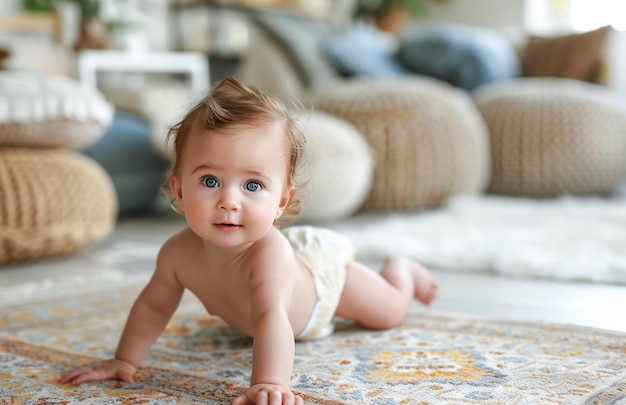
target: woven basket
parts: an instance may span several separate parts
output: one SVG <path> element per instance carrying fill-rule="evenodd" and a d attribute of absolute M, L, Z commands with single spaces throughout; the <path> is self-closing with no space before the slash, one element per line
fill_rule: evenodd
<path fill-rule="evenodd" d="M 113 185 L 108 175 L 97 163 L 79 153 L 67 150 L 45 149 L 0 148 L 0 264 L 22 262 L 75 253 L 89 247 L 109 234 L 115 225 L 117 213 L 117 201 Z"/>
<path fill-rule="evenodd" d="M 536 197 L 554 197 L 566 194 L 583 195 L 610 192 L 626 175 L 626 100 L 615 92 L 601 86 L 569 79 L 549 78 L 524 78 L 510 81 L 490 84 L 479 89 L 475 96 L 475 101 L 489 128 L 491 146 L 492 174 L 489 192 L 510 195 Z"/>
<path fill-rule="evenodd" d="M 350 122 L 364 135 L 375 153 L 375 170 L 372 188 L 363 206 L 367 209 L 411 209 L 438 206 L 454 194 L 481 193 L 487 185 L 489 168 L 488 134 L 483 121 L 472 101 L 460 90 L 438 80 L 415 76 L 409 79 L 377 81 L 359 79 L 334 83 L 332 87 L 316 91 L 310 100 L 313 106 Z"/>

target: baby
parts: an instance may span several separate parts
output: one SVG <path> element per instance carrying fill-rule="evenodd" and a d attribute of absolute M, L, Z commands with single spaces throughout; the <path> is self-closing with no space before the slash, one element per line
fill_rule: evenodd
<path fill-rule="evenodd" d="M 279 228 L 287 217 L 297 217 L 299 210 L 294 195 L 298 183 L 296 173 L 302 158 L 305 139 L 295 120 L 281 103 L 257 89 L 243 84 L 233 78 L 227 78 L 213 88 L 211 92 L 188 112 L 182 121 L 171 129 L 167 139 L 172 141 L 174 151 L 168 178 L 169 191 L 189 226 L 172 237 L 160 248 L 154 274 L 133 305 L 114 357 L 104 362 L 79 368 L 63 376 L 59 382 L 76 384 L 113 378 L 132 383 L 134 374 L 177 308 L 186 288 L 196 295 L 210 314 L 219 316 L 232 327 L 253 338 L 253 362 L 250 387 L 232 401 L 232 405 L 261 404 L 303 404 L 302 397 L 292 394 L 290 386 L 296 340 L 325 337 L 332 332 L 333 316 L 355 321 L 369 329 L 387 329 L 402 324 L 413 297 L 428 306 L 437 296 L 438 284 L 424 267 L 409 259 L 400 257 L 388 258 L 379 274 L 355 260 L 354 249 L 345 237 L 330 230 L 305 226 Z"/>

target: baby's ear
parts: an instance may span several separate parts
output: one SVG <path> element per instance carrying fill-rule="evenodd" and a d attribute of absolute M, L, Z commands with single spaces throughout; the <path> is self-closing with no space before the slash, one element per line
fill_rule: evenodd
<path fill-rule="evenodd" d="M 278 206 L 275 218 L 275 220 L 279 218 L 283 213 L 288 205 L 291 201 L 295 193 L 295 187 L 293 186 L 289 186 L 284 191 Z"/>
<path fill-rule="evenodd" d="M 170 188 L 176 200 L 178 207 L 181 211 L 184 210 L 183 200 L 182 193 L 182 188 L 180 182 L 178 178 L 175 174 L 172 174 L 169 179 L 169 182 Z"/>

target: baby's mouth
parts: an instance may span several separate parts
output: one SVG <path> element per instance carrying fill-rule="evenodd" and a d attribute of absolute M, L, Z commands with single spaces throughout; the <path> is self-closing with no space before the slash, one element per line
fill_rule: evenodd
<path fill-rule="evenodd" d="M 240 228 L 243 226 L 239 225 L 230 223 L 218 223 L 214 225 L 221 230 L 235 230 Z"/>

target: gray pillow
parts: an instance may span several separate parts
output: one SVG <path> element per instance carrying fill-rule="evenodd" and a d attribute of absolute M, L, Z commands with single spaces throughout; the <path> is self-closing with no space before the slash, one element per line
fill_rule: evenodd
<path fill-rule="evenodd" d="M 431 76 L 467 90 L 472 90 L 481 85 L 493 81 L 518 77 L 520 73 L 519 60 L 512 44 L 495 32 L 487 29 L 466 26 L 455 24 L 439 24 L 426 26 L 413 25 L 400 34 L 397 58 L 407 67 L 415 73 Z"/>
<path fill-rule="evenodd" d="M 325 53 L 341 73 L 346 76 L 390 77 L 408 74 L 409 70 L 396 60 L 393 49 L 388 38 L 376 28 L 368 24 L 360 23 L 340 33 L 325 38 L 322 45 Z"/>

